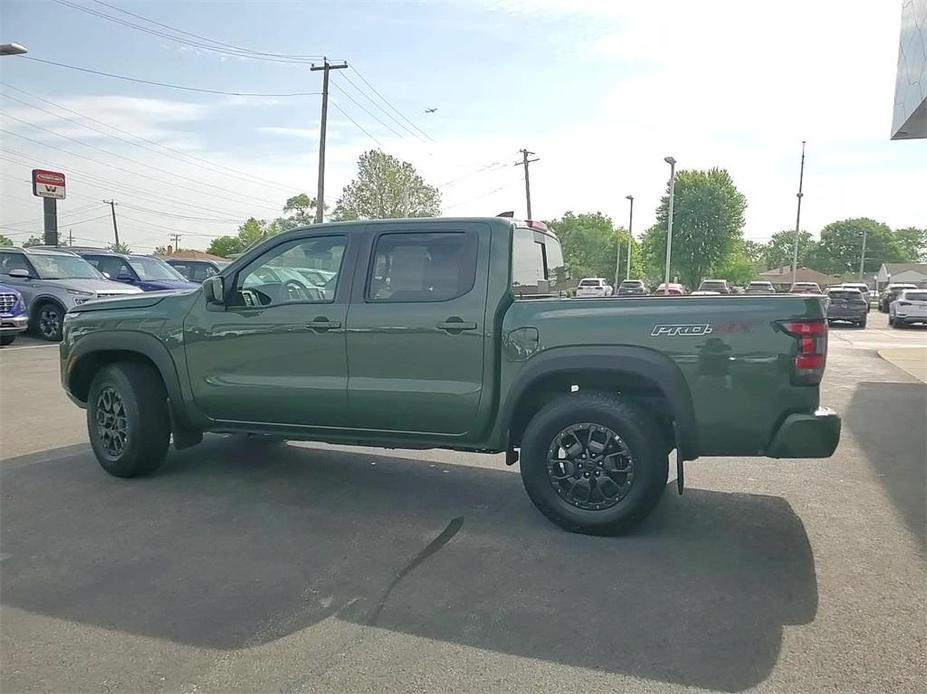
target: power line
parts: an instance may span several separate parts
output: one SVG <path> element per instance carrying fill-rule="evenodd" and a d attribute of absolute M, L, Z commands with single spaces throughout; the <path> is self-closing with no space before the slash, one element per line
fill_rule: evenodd
<path fill-rule="evenodd" d="M 85 211 L 95 206 L 95 204 L 90 204 L 73 210 L 69 210 L 59 215 L 59 220 L 63 217 L 68 216 L 72 216 Z M 19 226 L 23 224 L 31 224 L 37 221 L 33 218 L 22 220 L 18 222 L 11 222 L 4 225 L 8 227 Z M 8 196 L 15 199 L 19 199 L 18 197 L 12 196 Z"/>
<path fill-rule="evenodd" d="M 144 21 L 181 34 L 226 47 L 245 52 L 250 53 L 281 58 L 300 59 L 318 59 L 323 56 L 292 55 L 272 53 L 248 49 L 243 47 L 213 39 L 174 27 L 151 19 L 99 0 L 94 0 L 96 3 L 130 16 L 140 19 Z"/>
<path fill-rule="evenodd" d="M 233 49 L 219 48 L 200 41 L 193 41 L 128 21 L 112 15 L 64 0 L 54 0 L 57 4 L 131 28 L 138 30 L 151 35 L 161 37 L 185 45 L 221 54 L 258 60 L 282 63 L 305 63 L 306 59 L 301 57 L 273 56 L 263 55 L 259 52 L 237 48 Z"/>
<path fill-rule="evenodd" d="M 139 164 L 153 170 L 159 171 L 173 177 L 186 180 L 199 185 L 206 185 L 210 192 L 210 196 L 219 199 L 237 203 L 241 203 L 241 198 L 245 198 L 255 201 L 257 205 L 268 209 L 277 209 L 271 205 L 254 196 L 244 195 L 237 191 L 220 187 L 212 184 L 206 184 L 196 179 L 149 164 Z M 33 141 L 37 144 L 53 149 L 106 166 L 110 168 L 143 178 L 156 181 L 161 184 L 177 187 L 182 187 L 110 163 L 58 148 L 9 131 L 3 130 L 7 134 Z M 132 158 L 91 145 L 84 143 L 77 139 L 62 134 L 8 114 L 4 114 L 5 118 L 11 119 L 90 149 L 137 164 Z M 232 198 L 218 195 L 213 192 L 215 190 L 226 192 L 238 197 Z"/>
<path fill-rule="evenodd" d="M 338 91 L 346 97 L 359 108 L 385 128 L 398 137 L 402 138 L 406 136 L 404 135 L 383 121 L 361 104 L 352 96 L 337 84 L 335 81 L 333 85 Z"/>
<path fill-rule="evenodd" d="M 77 71 L 138 83 L 145 84 L 186 91 L 213 94 L 246 97 L 288 97 L 319 96 L 318 92 L 265 93 L 241 92 L 192 87 L 137 78 L 76 66 L 26 55 L 19 55 L 10 57 L 24 60 L 28 60 Z"/>
<path fill-rule="evenodd" d="M 356 91 L 367 99 L 372 104 L 397 125 L 412 136 L 422 141 L 427 141 L 420 135 L 400 121 L 382 106 L 368 94 L 359 87 L 345 74 L 338 76 L 344 78 Z M 392 130 L 391 126 L 387 126 L 381 121 L 359 104 L 356 104 L 362 109 L 377 120 L 386 127 Z M 351 98 L 349 94 L 342 89 L 342 93 Z"/>
<path fill-rule="evenodd" d="M 358 128 L 378 145 L 382 148 L 385 146 L 375 137 L 365 129 L 358 123 L 339 106 L 336 102 L 332 101 L 332 105 L 344 116 Z"/>
<path fill-rule="evenodd" d="M 429 134 L 420 128 L 382 95 L 363 75 L 357 68 L 355 64 L 352 61 L 352 68 L 359 78 L 382 100 L 396 113 L 407 122 L 411 126 L 425 137 L 433 142 L 436 142 Z"/>
<path fill-rule="evenodd" d="M 229 171 L 227 175 L 257 183 L 259 182 L 268 187 L 272 187 L 279 190 L 281 186 L 286 187 L 283 183 L 258 177 L 243 171 L 213 163 L 207 160 L 143 137 L 104 122 L 13 85 L 0 81 L 3 86 L 25 94 L 33 98 L 75 115 L 86 120 L 97 123 L 107 128 L 162 149 L 177 154 L 173 158 L 180 160 L 189 159 L 201 162 L 218 171 Z M 141 145 L 89 126 L 76 120 L 68 118 L 20 100 L 29 107 L 38 109 L 57 117 L 134 145 L 144 147 Z M 10 95 L 6 94 L 2 96 L 20 101 Z"/>
<path fill-rule="evenodd" d="M 440 184 L 435 187 L 440 188 L 448 187 L 473 176 L 480 173 L 493 171 L 508 167 L 506 163 L 498 161 L 496 161 L 478 168 L 463 175 Z"/>
<path fill-rule="evenodd" d="M 68 166 L 64 166 L 52 161 L 48 165 L 69 170 L 68 176 L 73 180 L 99 189 L 108 193 L 114 188 L 127 191 L 148 201 L 160 204 L 166 202 L 175 204 L 183 208 L 193 208 L 217 214 L 228 214 L 229 210 L 221 210 L 164 195 L 155 195 L 148 191 L 124 182 L 115 181 Z M 31 156 L 5 147 L 0 147 L 0 150 L 21 158 L 26 162 L 18 161 L 4 157 L 0 157 L 15 164 L 28 167 L 32 167 Z M 69 196 L 87 199 L 94 199 L 69 190 Z M 24 182 L 31 185 L 31 181 L 27 179 L 11 179 L 21 183 Z M 39 142 L 25 137 L 23 139 L 38 143 Z M 95 184 L 94 180 L 103 182 Z M 242 217 L 252 216 L 249 214 Z"/>

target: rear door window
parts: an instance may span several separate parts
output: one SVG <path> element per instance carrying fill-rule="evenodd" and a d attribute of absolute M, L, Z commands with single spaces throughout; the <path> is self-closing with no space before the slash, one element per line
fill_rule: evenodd
<path fill-rule="evenodd" d="M 474 232 L 436 232 L 432 233 L 385 233 L 377 238 L 367 283 L 366 298 L 368 302 L 436 302 L 452 300 L 471 291 L 475 282 L 478 239 Z"/>

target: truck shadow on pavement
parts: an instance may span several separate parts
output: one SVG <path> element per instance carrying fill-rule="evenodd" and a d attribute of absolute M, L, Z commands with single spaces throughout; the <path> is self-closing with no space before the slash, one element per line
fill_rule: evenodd
<path fill-rule="evenodd" d="M 927 386 L 920 383 L 874 382 L 860 382 L 855 389 L 844 417 L 844 424 L 864 451 L 867 460 L 887 492 L 897 511 L 919 543 L 922 552 L 927 544 L 927 462 L 927 431 Z"/>
<path fill-rule="evenodd" d="M 268 643 L 333 616 L 344 621 L 535 659 L 718 690 L 739 691 L 763 682 L 776 664 L 784 625 L 804 624 L 814 619 L 818 600 L 814 560 L 803 524 L 783 498 L 692 489 L 679 498 L 670 486 L 660 507 L 636 533 L 620 538 L 587 537 L 562 532 L 540 516 L 525 495 L 517 472 L 292 446 L 264 446 L 219 439 L 172 456 L 158 476 L 126 482 L 105 476 L 87 451 L 3 469 L 0 538 L 4 551 L 2 604 L 57 618 L 206 648 L 241 649 Z"/>

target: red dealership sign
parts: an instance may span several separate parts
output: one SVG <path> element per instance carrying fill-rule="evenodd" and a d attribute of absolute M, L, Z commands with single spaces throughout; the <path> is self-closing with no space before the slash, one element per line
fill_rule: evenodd
<path fill-rule="evenodd" d="M 36 196 L 57 199 L 64 199 L 66 195 L 65 175 L 63 173 L 37 169 L 32 171 L 33 194 Z"/>

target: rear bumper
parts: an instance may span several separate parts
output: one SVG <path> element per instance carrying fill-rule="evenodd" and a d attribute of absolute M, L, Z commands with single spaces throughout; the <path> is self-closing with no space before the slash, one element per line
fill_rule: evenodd
<path fill-rule="evenodd" d="M 859 321 L 867 318 L 868 311 L 866 308 L 849 310 L 845 309 L 834 310 L 831 308 L 827 313 L 827 320 Z"/>
<path fill-rule="evenodd" d="M 897 322 L 908 324 L 913 323 L 927 323 L 927 315 L 900 315 L 896 313 L 894 320 Z"/>
<path fill-rule="evenodd" d="M 766 455 L 772 458 L 826 458 L 831 456 L 839 443 L 841 428 L 841 419 L 834 411 L 824 408 L 820 408 L 812 414 L 794 414 L 787 416 L 773 437 Z"/>
<path fill-rule="evenodd" d="M 28 315 L 22 314 L 24 315 L 0 317 L 0 334 L 17 334 L 25 331 L 28 327 Z"/>

